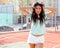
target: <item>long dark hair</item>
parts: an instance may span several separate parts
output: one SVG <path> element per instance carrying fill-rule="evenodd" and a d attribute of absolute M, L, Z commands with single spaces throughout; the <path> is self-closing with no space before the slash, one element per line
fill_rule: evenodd
<path fill-rule="evenodd" d="M 31 18 L 34 22 L 35 24 L 36 22 L 36 18 L 37 20 L 38 16 L 35 11 L 35 7 L 38 6 L 42 7 L 41 8 L 41 13 L 39 14 L 40 18 L 40 24 L 42 24 L 43 23 L 45 18 L 45 14 L 43 8 L 44 4 L 38 3 L 39 2 L 35 3 L 33 7 L 34 7 L 33 10 Z"/>

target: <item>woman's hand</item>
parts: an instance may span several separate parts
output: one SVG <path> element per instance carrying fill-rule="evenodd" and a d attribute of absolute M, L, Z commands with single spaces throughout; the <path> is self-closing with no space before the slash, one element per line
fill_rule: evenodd
<path fill-rule="evenodd" d="M 54 8 L 44 7 L 44 9 L 47 9 L 51 11 L 51 12 L 48 13 L 47 16 L 52 16 L 55 12 L 56 14 L 56 9 Z"/>

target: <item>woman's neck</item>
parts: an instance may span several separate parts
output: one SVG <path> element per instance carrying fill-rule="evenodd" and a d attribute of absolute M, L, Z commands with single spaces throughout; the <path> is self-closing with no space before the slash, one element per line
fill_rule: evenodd
<path fill-rule="evenodd" d="M 38 17 L 39 18 L 40 18 L 39 14 Z"/>

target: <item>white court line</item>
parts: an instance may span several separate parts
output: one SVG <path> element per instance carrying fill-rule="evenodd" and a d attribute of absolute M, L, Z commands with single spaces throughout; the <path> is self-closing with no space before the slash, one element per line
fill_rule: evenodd
<path fill-rule="evenodd" d="M 52 47 L 53 48 L 60 47 L 60 44 L 58 44 Z"/>
<path fill-rule="evenodd" d="M 0 39 L 0 40 L 9 39 L 7 38 L 12 38 L 20 35 L 15 34 L 14 36 L 10 36 L 5 38 Z"/>

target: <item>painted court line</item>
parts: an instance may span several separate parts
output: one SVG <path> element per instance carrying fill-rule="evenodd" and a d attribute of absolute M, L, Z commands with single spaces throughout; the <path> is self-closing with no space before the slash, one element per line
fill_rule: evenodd
<path fill-rule="evenodd" d="M 21 35 L 15 34 L 13 35 L 9 35 L 4 38 L 0 38 L 0 40 L 2 40 L 10 38 L 13 38 Z"/>

